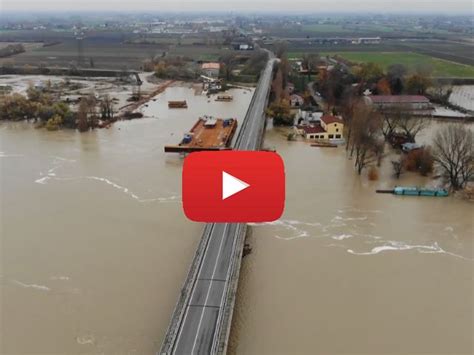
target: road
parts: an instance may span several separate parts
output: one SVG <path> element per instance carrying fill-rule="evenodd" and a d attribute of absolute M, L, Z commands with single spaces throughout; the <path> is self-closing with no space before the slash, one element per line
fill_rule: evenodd
<path fill-rule="evenodd" d="M 223 224 L 207 224 L 201 242 L 197 252 L 187 280 L 181 294 L 182 302 L 179 300 L 161 350 L 160 354 L 213 354 L 225 352 L 228 338 L 243 248 L 246 226 L 241 224 Z M 275 59 L 271 57 L 261 76 L 238 136 L 234 145 L 234 149 L 245 150 L 254 150 L 260 147 L 264 130 L 265 116 L 264 112 L 266 107 L 272 79 L 272 72 Z"/>

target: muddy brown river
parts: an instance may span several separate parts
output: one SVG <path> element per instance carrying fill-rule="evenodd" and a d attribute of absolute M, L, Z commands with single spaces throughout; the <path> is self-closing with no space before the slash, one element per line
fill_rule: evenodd
<path fill-rule="evenodd" d="M 207 114 L 243 119 L 252 93 L 235 89 L 233 103 L 209 101 L 188 88 L 173 86 L 143 110 L 149 118 L 116 124 L 111 128 L 81 134 L 71 131 L 48 132 L 24 123 L 0 123 L 1 269 L 1 354 L 153 354 L 158 350 L 204 225 L 187 221 L 181 210 L 181 157 L 163 154 L 163 145 L 176 143 L 200 115 Z M 423 353 L 468 354 L 473 352 L 473 294 L 474 256 L 473 205 L 455 197 L 441 198 L 399 197 L 375 194 L 373 190 L 400 184 L 434 184 L 431 180 L 408 174 L 396 182 L 390 175 L 389 158 L 384 163 L 379 181 L 369 182 L 365 176 L 357 177 L 342 148 L 326 149 L 312 148 L 305 142 L 286 142 L 285 130 L 268 128 L 264 145 L 276 148 L 286 162 L 287 198 L 285 213 L 279 221 L 251 226 L 252 253 L 244 259 L 231 337 L 230 354 L 382 354 Z M 188 101 L 189 110 L 168 110 L 166 101 L 185 97 Z M 429 142 L 431 127 L 422 138 Z"/>

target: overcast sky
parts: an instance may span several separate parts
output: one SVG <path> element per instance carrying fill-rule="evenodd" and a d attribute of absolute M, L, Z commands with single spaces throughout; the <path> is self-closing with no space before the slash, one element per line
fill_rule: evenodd
<path fill-rule="evenodd" d="M 197 0 L 62 0 L 0 0 L 0 8 L 4 11 L 18 10 L 29 11 L 69 11 L 73 10 L 90 11 L 111 9 L 117 11 L 230 11 L 248 11 L 317 12 L 376 12 L 380 13 L 395 12 L 427 12 L 472 14 L 473 6 L 473 0 L 291 0 Z"/>

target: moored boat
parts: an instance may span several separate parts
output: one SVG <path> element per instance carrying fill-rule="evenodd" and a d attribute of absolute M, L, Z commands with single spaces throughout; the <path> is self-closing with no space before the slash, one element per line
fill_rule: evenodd
<path fill-rule="evenodd" d="M 433 188 L 411 187 L 397 186 L 392 190 L 377 190 L 376 193 L 391 193 L 396 195 L 405 196 L 419 196 L 440 197 L 445 197 L 449 195 L 448 190 L 440 188 Z"/>
<path fill-rule="evenodd" d="M 168 107 L 171 108 L 187 108 L 187 101 L 185 100 L 181 100 L 179 101 L 168 101 Z"/>
<path fill-rule="evenodd" d="M 445 197 L 449 195 L 449 193 L 446 189 L 436 188 L 430 188 L 410 187 L 396 186 L 393 193 L 397 195 L 418 196 Z"/>
<path fill-rule="evenodd" d="M 218 95 L 215 101 L 220 101 L 229 102 L 233 100 L 233 96 L 232 95 L 228 95 L 226 94 L 224 95 Z"/>

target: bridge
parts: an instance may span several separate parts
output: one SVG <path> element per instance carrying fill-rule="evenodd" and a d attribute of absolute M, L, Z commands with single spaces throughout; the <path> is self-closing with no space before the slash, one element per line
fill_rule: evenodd
<path fill-rule="evenodd" d="M 187 277 L 183 286 L 159 354 L 221 354 L 226 352 L 238 282 L 247 226 L 244 224 L 212 223 L 206 225 Z M 265 110 L 269 96 L 274 64 L 276 60 L 270 52 L 270 58 L 261 75 L 244 120 L 234 145 L 234 149 L 241 150 L 258 150 L 262 143 L 265 121 Z"/>

